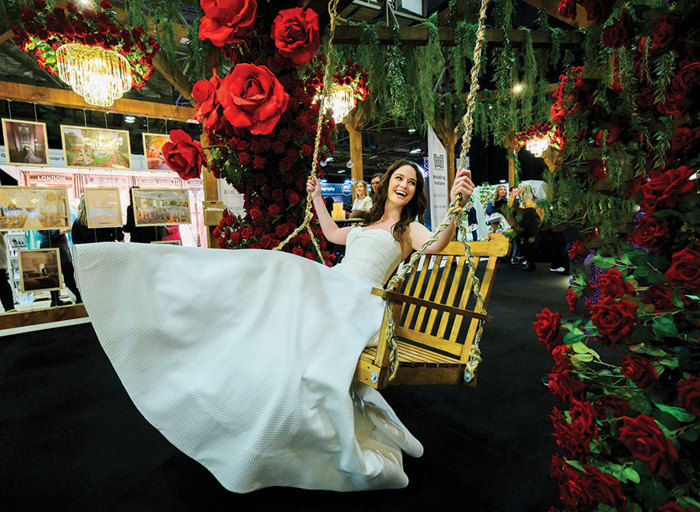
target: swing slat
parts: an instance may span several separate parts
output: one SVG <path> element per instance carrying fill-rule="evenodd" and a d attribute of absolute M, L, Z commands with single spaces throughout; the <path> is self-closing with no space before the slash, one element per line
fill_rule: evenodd
<path fill-rule="evenodd" d="M 360 358 L 355 374 L 355 378 L 376 388 L 382 388 L 388 385 L 399 385 L 458 384 L 463 382 L 463 374 L 472 344 L 475 338 L 479 321 L 494 319 L 480 308 L 475 311 L 465 309 L 471 294 L 471 280 L 464 277 L 466 264 L 462 242 L 452 242 L 434 258 L 435 263 L 431 270 L 429 263 L 433 258 L 426 257 L 417 271 L 418 277 L 412 274 L 406 283 L 416 281 L 416 287 L 405 285 L 402 293 L 373 288 L 372 293 L 389 300 L 396 323 L 394 330 L 397 340 L 397 356 L 399 368 L 395 379 L 389 382 L 389 356 L 388 339 L 390 332 L 386 316 L 382 324 L 378 346 L 365 349 Z M 475 269 L 482 274 L 480 292 L 484 299 L 484 309 L 488 304 L 497 268 L 498 258 L 507 255 L 510 241 L 503 235 L 492 235 L 492 241 L 469 243 L 474 260 L 487 259 L 486 265 L 476 265 Z M 459 339 L 461 320 L 465 316 L 471 318 L 468 332 Z M 423 312 L 422 318 L 428 317 L 428 322 L 417 322 L 414 313 L 418 310 Z M 440 318 L 440 326 L 437 331 L 438 335 L 432 334 L 436 323 L 430 318 Z M 438 262 L 445 258 L 445 265 L 441 270 Z M 447 329 L 451 318 L 453 322 L 452 329 Z M 441 302 L 447 290 L 446 303 Z M 437 282 L 437 291 L 432 293 Z"/>

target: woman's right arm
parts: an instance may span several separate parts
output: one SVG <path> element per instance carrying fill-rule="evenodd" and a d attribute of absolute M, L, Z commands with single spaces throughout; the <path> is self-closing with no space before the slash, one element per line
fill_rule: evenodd
<path fill-rule="evenodd" d="M 328 241 L 338 245 L 345 245 L 347 236 L 349 232 L 352 228 L 349 227 L 339 228 L 333 220 L 327 210 L 321 194 L 321 185 L 316 177 L 307 179 L 307 192 L 311 192 L 312 196 L 312 202 L 315 209 L 318 220 L 324 235 Z"/>

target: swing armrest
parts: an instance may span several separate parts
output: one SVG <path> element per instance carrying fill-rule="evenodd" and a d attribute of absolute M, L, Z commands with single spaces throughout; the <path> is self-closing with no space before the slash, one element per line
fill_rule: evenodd
<path fill-rule="evenodd" d="M 463 316 L 489 321 L 493 320 L 493 316 L 438 303 L 414 297 L 397 292 L 378 288 L 372 288 L 372 294 L 391 301 L 401 302 L 434 309 L 440 311 L 456 314 Z"/>

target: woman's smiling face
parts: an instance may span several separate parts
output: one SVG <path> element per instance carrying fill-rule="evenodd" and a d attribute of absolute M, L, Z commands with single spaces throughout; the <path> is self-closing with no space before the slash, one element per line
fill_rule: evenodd
<path fill-rule="evenodd" d="M 415 168 L 410 165 L 403 165 L 395 170 L 392 174 L 389 182 L 387 202 L 392 203 L 398 206 L 404 206 L 409 203 L 415 193 L 417 180 Z"/>

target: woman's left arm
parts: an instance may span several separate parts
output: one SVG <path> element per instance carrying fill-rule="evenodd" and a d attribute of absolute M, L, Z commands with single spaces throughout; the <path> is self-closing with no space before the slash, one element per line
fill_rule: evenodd
<path fill-rule="evenodd" d="M 467 202 L 473 193 L 474 185 L 471 180 L 471 171 L 464 169 L 460 169 L 457 173 L 450 194 L 450 201 L 454 200 L 457 195 L 461 194 L 463 203 Z M 422 245 L 434 234 L 419 222 L 412 222 L 410 226 L 411 247 L 415 250 L 421 249 Z M 460 220 L 456 217 L 438 237 L 432 244 L 427 247 L 426 253 L 431 254 L 439 252 L 444 249 L 452 238 L 456 227 L 455 222 Z M 447 219 L 447 215 L 443 221 Z"/>

